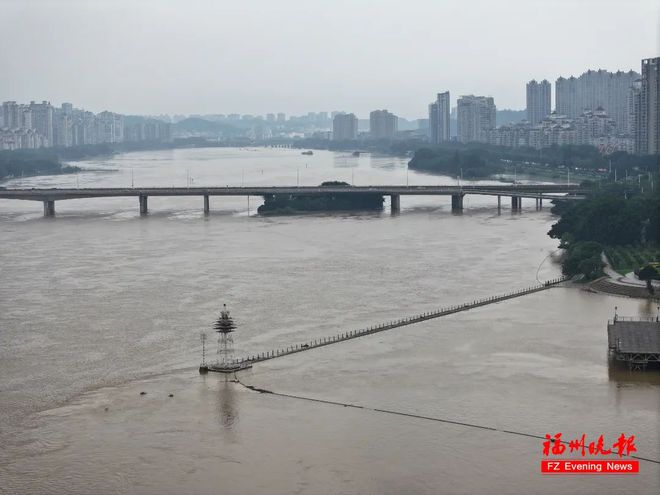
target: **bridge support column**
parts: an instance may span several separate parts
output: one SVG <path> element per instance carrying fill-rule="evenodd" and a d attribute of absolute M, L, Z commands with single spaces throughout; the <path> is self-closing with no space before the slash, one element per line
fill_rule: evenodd
<path fill-rule="evenodd" d="M 452 212 L 455 213 L 461 213 L 463 210 L 463 200 L 464 194 L 452 194 L 452 199 L 451 203 L 452 207 Z"/>
<path fill-rule="evenodd" d="M 542 200 L 543 202 L 543 198 L 541 196 L 538 200 L 538 205 L 539 209 L 542 209 L 543 205 Z"/>
<path fill-rule="evenodd" d="M 501 195 L 498 195 L 497 197 L 498 211 L 501 210 Z"/>
<path fill-rule="evenodd" d="M 511 210 L 514 211 L 520 211 L 521 207 L 521 197 L 517 196 L 511 196 Z"/>
<path fill-rule="evenodd" d="M 44 217 L 54 217 L 55 215 L 55 201 L 53 200 L 45 200 L 47 201 L 43 201 L 44 209 Z"/>
<path fill-rule="evenodd" d="M 210 195 L 204 195 L 204 214 L 207 215 L 208 215 L 210 211 L 209 196 Z"/>
<path fill-rule="evenodd" d="M 148 196 L 146 195 L 140 194 L 139 197 L 139 201 L 140 215 L 145 216 L 143 215 L 147 215 L 148 211 Z"/>
<path fill-rule="evenodd" d="M 391 212 L 392 214 L 396 214 L 400 213 L 400 195 L 398 194 L 392 194 L 391 197 Z"/>

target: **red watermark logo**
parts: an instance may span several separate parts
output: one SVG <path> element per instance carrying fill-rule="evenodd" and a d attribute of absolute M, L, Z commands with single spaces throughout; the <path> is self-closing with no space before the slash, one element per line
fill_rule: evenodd
<path fill-rule="evenodd" d="M 599 436 L 595 441 L 587 442 L 585 433 L 579 438 L 568 441 L 561 440 L 562 432 L 552 435 L 546 434 L 543 444 L 543 457 L 551 456 L 556 458 L 550 459 L 542 459 L 541 464 L 541 474 L 639 474 L 639 460 L 623 460 L 623 456 L 629 456 L 637 450 L 634 443 L 635 435 L 626 436 L 623 432 L 610 447 L 606 448 L 603 435 Z M 560 459 L 565 454 L 579 454 L 583 459 Z M 600 457 L 619 456 L 613 459 L 584 459 L 586 455 Z"/>

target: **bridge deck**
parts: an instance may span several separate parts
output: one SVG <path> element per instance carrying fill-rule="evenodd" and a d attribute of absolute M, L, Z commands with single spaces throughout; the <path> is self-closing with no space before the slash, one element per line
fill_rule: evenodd
<path fill-rule="evenodd" d="M 331 193 L 340 194 L 372 193 L 384 195 L 461 195 L 468 194 L 510 196 L 537 198 L 555 194 L 580 194 L 584 190 L 576 185 L 466 185 L 460 186 L 438 185 L 418 186 L 375 185 L 371 186 L 350 186 L 340 187 L 296 186 L 206 187 L 158 187 L 124 188 L 92 188 L 12 189 L 0 188 L 0 198 L 45 201 L 102 197 L 157 196 L 261 196 L 273 194 L 299 194 L 314 195 Z"/>

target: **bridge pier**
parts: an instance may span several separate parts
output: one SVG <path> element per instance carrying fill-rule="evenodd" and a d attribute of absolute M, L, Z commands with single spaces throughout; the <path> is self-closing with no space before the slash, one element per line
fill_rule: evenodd
<path fill-rule="evenodd" d="M 210 208 L 209 195 L 204 195 L 204 214 L 207 215 L 209 214 L 210 210 Z"/>
<path fill-rule="evenodd" d="M 400 195 L 398 194 L 392 194 L 391 197 L 391 212 L 392 214 L 396 214 L 400 213 Z"/>
<path fill-rule="evenodd" d="M 148 196 L 146 195 L 140 194 L 139 197 L 139 201 L 140 215 L 145 216 L 143 215 L 147 215 L 148 211 Z"/>
<path fill-rule="evenodd" d="M 462 194 L 452 194 L 451 198 L 452 198 L 451 204 L 452 208 L 452 213 L 461 213 L 463 210 L 463 200 L 464 194 L 460 193 Z"/>
<path fill-rule="evenodd" d="M 55 215 L 55 201 L 53 200 L 45 200 L 44 202 L 43 200 L 44 210 L 44 217 L 54 217 Z"/>
<path fill-rule="evenodd" d="M 501 211 L 501 195 L 498 195 L 497 198 L 497 204 L 498 212 Z"/>
<path fill-rule="evenodd" d="M 512 211 L 520 211 L 521 207 L 521 197 L 519 196 L 511 196 L 511 207 Z"/>
<path fill-rule="evenodd" d="M 543 205 L 542 200 L 543 202 L 543 198 L 541 197 L 539 197 L 538 201 L 538 205 L 539 209 L 542 209 Z"/>

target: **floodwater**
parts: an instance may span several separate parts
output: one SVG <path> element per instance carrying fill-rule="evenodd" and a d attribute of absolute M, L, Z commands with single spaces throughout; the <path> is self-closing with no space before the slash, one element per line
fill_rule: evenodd
<path fill-rule="evenodd" d="M 140 219 L 136 198 L 57 201 L 57 218 L 44 220 L 40 203 L 0 200 L 0 493 L 260 494 L 613 493 L 656 493 L 660 487 L 660 464 L 641 460 L 639 476 L 541 476 L 542 440 L 535 437 L 562 432 L 566 441 L 585 433 L 589 442 L 602 434 L 609 444 L 620 434 L 635 435 L 636 455 L 660 461 L 660 378 L 657 372 L 633 373 L 608 366 L 606 324 L 617 306 L 620 315 L 656 315 L 655 305 L 563 287 L 259 364 L 233 378 L 196 372 L 201 358 L 200 331 L 208 331 L 212 356 L 214 348 L 211 325 L 222 303 L 227 303 L 239 326 L 235 336 L 236 355 L 252 354 L 526 286 L 560 275 L 553 256 L 557 242 L 545 236 L 553 221 L 548 208 L 538 211 L 529 199 L 520 214 L 512 214 L 506 204 L 498 215 L 495 198 L 466 196 L 464 215 L 451 215 L 449 197 L 403 197 L 401 215 L 367 213 L 258 218 L 254 213 L 261 200 L 241 198 L 211 198 L 211 216 L 203 217 L 201 198 L 149 198 L 150 215 Z M 343 180 L 360 185 L 457 183 L 457 179 L 407 173 L 405 159 L 324 152 L 302 157 L 297 150 L 217 148 L 131 153 L 81 164 L 91 170 L 75 175 L 14 180 L 8 186 L 36 187 L 281 184 L 317 185 L 324 180 Z M 282 395 L 258 393 L 243 385 L 266 389 Z"/>

